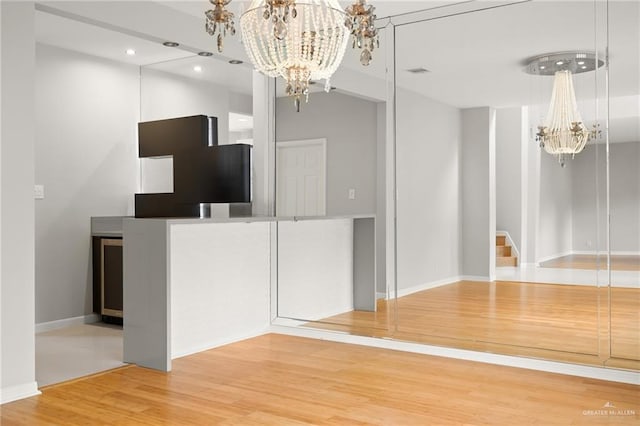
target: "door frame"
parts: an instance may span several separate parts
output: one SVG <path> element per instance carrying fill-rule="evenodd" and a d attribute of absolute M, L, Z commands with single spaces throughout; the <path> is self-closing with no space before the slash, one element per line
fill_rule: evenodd
<path fill-rule="evenodd" d="M 287 148 L 315 146 L 320 145 L 322 149 L 322 156 L 323 182 L 324 190 L 322 195 L 324 199 L 322 205 L 323 207 L 321 216 L 325 216 L 327 213 L 327 160 L 327 138 L 316 138 L 314 139 L 295 140 L 285 141 L 276 141 L 276 154 L 275 158 L 276 162 L 275 169 L 275 187 L 276 191 L 275 198 L 275 211 L 276 216 L 279 216 L 278 208 L 279 186 L 279 173 L 278 160 L 280 151 Z"/>

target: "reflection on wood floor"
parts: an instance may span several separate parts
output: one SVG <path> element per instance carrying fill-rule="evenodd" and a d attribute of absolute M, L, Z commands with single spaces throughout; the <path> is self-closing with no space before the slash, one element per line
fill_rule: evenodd
<path fill-rule="evenodd" d="M 599 354 L 598 327 L 600 310 L 602 324 L 606 324 L 609 289 L 585 286 L 508 282 L 480 282 L 463 281 L 400 297 L 397 302 L 378 300 L 378 312 L 351 311 L 305 325 L 310 327 L 343 331 L 355 334 L 389 338 L 461 348 L 590 364 L 602 364 Z M 612 356 L 624 359 L 607 364 L 628 368 L 640 368 L 640 317 L 640 289 L 611 288 Z"/>
<path fill-rule="evenodd" d="M 576 269 L 599 270 L 607 269 L 607 258 L 605 253 L 599 256 L 593 255 L 569 255 L 560 257 L 544 262 L 540 263 L 540 267 L 551 268 Z M 611 269 L 618 271 L 640 271 L 640 256 L 636 255 L 611 255 Z"/>

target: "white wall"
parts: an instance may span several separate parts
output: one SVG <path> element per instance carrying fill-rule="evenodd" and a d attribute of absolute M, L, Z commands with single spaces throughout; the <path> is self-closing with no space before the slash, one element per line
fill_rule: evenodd
<path fill-rule="evenodd" d="M 463 275 L 487 279 L 492 277 L 495 267 L 495 205 L 495 111 L 487 107 L 481 107 L 462 110 L 462 147 L 461 151 L 462 183 L 462 206 L 463 216 L 462 225 Z"/>
<path fill-rule="evenodd" d="M 49 46 L 38 44 L 36 50 L 36 126 L 35 171 L 36 183 L 45 186 L 45 200 L 36 200 L 36 322 L 40 323 L 85 315 L 92 312 L 90 216 L 133 215 L 133 196 L 137 186 L 137 126 L 139 106 L 139 67 L 119 63 Z"/>
<path fill-rule="evenodd" d="M 300 114 L 296 112 L 290 98 L 279 98 L 276 102 L 276 141 L 286 141 L 323 138 L 327 138 L 327 215 L 367 213 L 376 213 L 377 124 L 377 108 L 376 103 L 335 92 L 327 93 L 312 93 L 308 104 L 303 103 Z M 348 191 L 352 188 L 356 190 L 356 200 L 348 200 Z"/>
<path fill-rule="evenodd" d="M 540 164 L 539 211 L 539 218 L 536 249 L 536 261 L 540 262 L 557 256 L 569 254 L 572 248 L 573 211 L 572 206 L 572 170 L 575 164 L 570 160 L 566 161 L 565 167 L 561 167 L 556 157 L 541 151 Z"/>
<path fill-rule="evenodd" d="M 278 223 L 278 308 L 278 316 L 288 318 L 306 320 L 318 320 L 354 310 L 354 274 L 353 253 L 354 225 L 352 219 L 338 219 L 336 220 L 316 220 Z"/>
<path fill-rule="evenodd" d="M 36 109 L 34 103 L 35 43 L 34 34 L 35 10 L 33 2 L 5 2 L 0 2 L 0 85 L 1 89 L 0 126 L 0 280 L 1 303 L 0 312 L 0 403 L 37 394 L 37 385 L 35 381 L 34 266 L 35 237 L 33 224 L 35 216 L 33 195 L 34 175 L 34 129 L 33 122 Z"/>
<path fill-rule="evenodd" d="M 397 199 L 397 271 L 399 291 L 410 289 L 417 289 L 430 283 L 460 275 L 461 252 L 460 237 L 461 203 L 461 179 L 460 160 L 461 138 L 461 114 L 459 110 L 405 90 L 398 90 L 397 95 L 396 177 L 398 190 Z"/>
<path fill-rule="evenodd" d="M 170 280 L 170 336 L 171 358 L 175 358 L 264 333 L 270 322 L 270 223 L 266 222 L 230 223 L 176 224 L 170 226 L 169 266 Z"/>
<path fill-rule="evenodd" d="M 496 110 L 496 229 L 508 232 L 519 251 L 522 246 L 522 199 L 523 195 L 522 188 L 522 126 L 527 124 L 522 122 L 522 111 L 520 107 Z"/>
<path fill-rule="evenodd" d="M 572 247 L 573 251 L 606 251 L 606 216 L 605 145 L 590 145 L 571 162 L 572 174 L 573 208 L 573 224 Z M 614 143 L 610 145 L 610 195 L 611 217 L 611 252 L 623 252 L 640 253 L 640 142 L 630 142 L 628 143 Z M 599 223 L 596 209 L 600 209 L 600 219 Z M 596 232 L 598 228 L 600 234 L 599 239 Z M 599 194 L 595 191 L 598 187 Z"/>

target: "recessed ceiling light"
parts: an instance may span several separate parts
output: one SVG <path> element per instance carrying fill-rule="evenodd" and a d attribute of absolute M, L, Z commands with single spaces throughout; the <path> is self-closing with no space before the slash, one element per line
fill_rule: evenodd
<path fill-rule="evenodd" d="M 202 67 L 198 65 L 197 65 L 193 67 L 193 70 L 196 72 L 202 72 Z"/>
<path fill-rule="evenodd" d="M 237 65 L 239 64 L 243 64 L 243 61 L 241 60 L 231 59 L 233 60 L 229 60 L 229 64 Z"/>
<path fill-rule="evenodd" d="M 541 71 L 542 70 L 546 69 L 546 66 L 542 65 L 540 67 Z"/>
<path fill-rule="evenodd" d="M 586 63 L 583 61 L 578 61 L 578 63 L 577 61 L 578 65 L 583 65 Z"/>
<path fill-rule="evenodd" d="M 239 118 L 238 121 L 241 122 L 247 122 L 250 121 L 246 118 Z"/>
<path fill-rule="evenodd" d="M 213 56 L 213 52 L 203 51 L 198 53 L 199 56 L 208 57 Z"/>
<path fill-rule="evenodd" d="M 130 56 L 134 56 L 136 53 L 137 52 L 133 49 L 127 49 L 125 52 L 126 54 Z"/>
<path fill-rule="evenodd" d="M 167 47 L 178 47 L 179 45 L 179 43 L 170 41 L 166 41 L 162 43 L 162 44 Z"/>
<path fill-rule="evenodd" d="M 556 65 L 562 65 L 565 63 L 562 61 L 558 61 L 557 60 Z"/>
<path fill-rule="evenodd" d="M 585 65 L 581 66 L 581 69 L 585 69 L 589 68 Z"/>

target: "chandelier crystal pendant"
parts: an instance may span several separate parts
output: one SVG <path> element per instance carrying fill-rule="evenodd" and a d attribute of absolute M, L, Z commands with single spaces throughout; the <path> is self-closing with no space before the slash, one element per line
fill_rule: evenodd
<path fill-rule="evenodd" d="M 271 20 L 273 24 L 273 36 L 279 40 L 283 40 L 287 32 L 287 24 L 290 18 L 296 18 L 297 16 L 296 4 L 295 0 L 270 0 L 265 2 L 263 15 L 264 19 L 268 21 Z"/>
<path fill-rule="evenodd" d="M 375 48 L 379 48 L 378 30 L 375 26 L 376 15 L 374 14 L 375 10 L 375 6 L 367 5 L 367 0 L 356 0 L 355 3 L 346 8 L 347 17 L 345 21 L 345 25 L 351 33 L 352 39 L 352 48 L 362 49 L 360 57 L 360 61 L 363 66 L 368 66 L 372 59 L 372 53 Z"/>
<path fill-rule="evenodd" d="M 215 36 L 217 32 L 217 48 L 219 53 L 223 53 L 224 43 L 224 38 L 228 31 L 231 35 L 235 35 L 235 31 L 234 14 L 226 9 L 231 0 L 209 0 L 214 7 L 213 9 L 205 12 L 206 19 L 205 28 L 208 35 Z"/>
<path fill-rule="evenodd" d="M 348 31 L 344 24 L 346 15 L 337 0 L 299 0 L 295 1 L 275 0 L 252 0 L 250 7 L 241 15 L 240 22 L 243 41 L 248 55 L 257 70 L 270 77 L 282 77 L 286 82 L 286 93 L 293 97 L 296 110 L 300 110 L 301 99 L 308 101 L 310 80 L 326 80 L 325 90 L 330 91 L 330 79 L 342 61 L 348 40 Z M 280 28 L 284 24 L 284 31 Z"/>
<path fill-rule="evenodd" d="M 554 80 L 551 98 L 546 119 L 543 124 L 539 126 L 536 135 L 536 140 L 547 153 L 557 156 L 561 166 L 565 167 L 565 161 L 568 156 L 572 158 L 584 149 L 588 141 L 595 133 L 586 129 L 577 106 L 572 74 L 592 71 L 604 64 L 595 54 L 587 52 L 562 52 L 549 54 L 537 57 L 529 61 L 525 71 L 530 74 L 541 75 L 554 75 Z"/>

